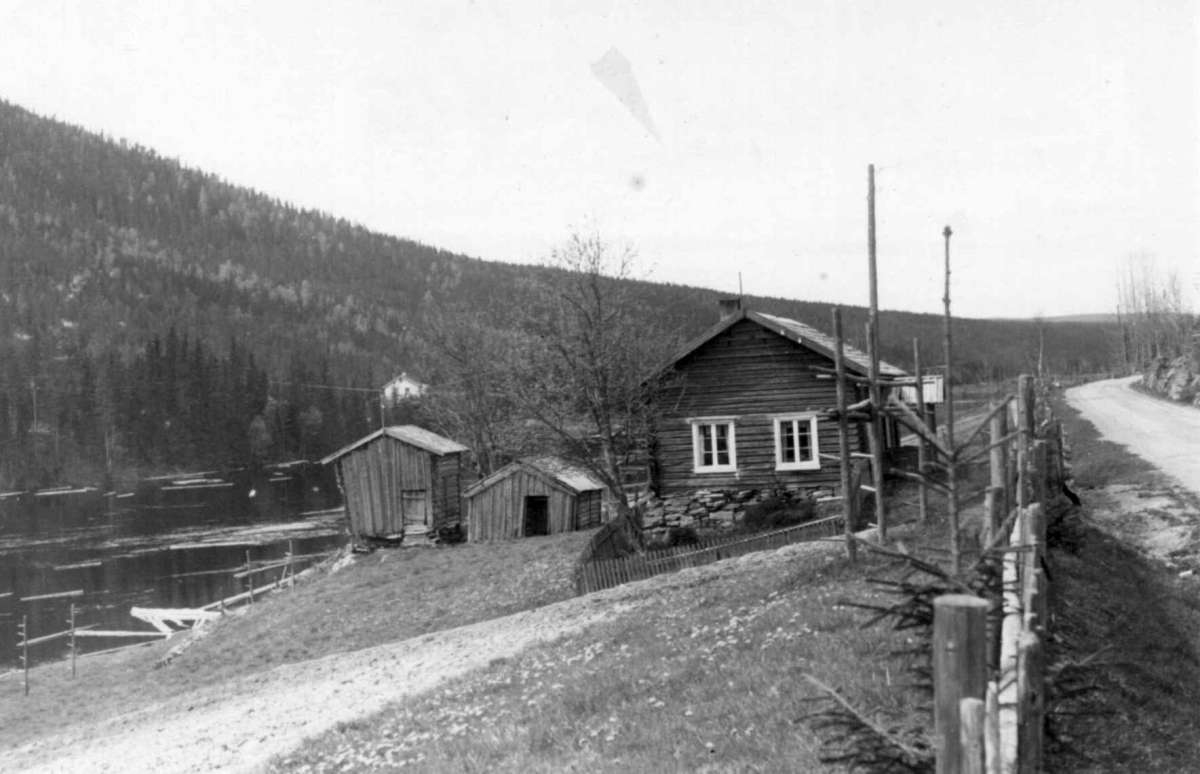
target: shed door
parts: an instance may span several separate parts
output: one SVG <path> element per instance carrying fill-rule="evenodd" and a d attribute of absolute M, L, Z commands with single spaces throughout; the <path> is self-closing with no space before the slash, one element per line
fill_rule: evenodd
<path fill-rule="evenodd" d="M 549 505 L 547 496 L 525 496 L 524 527 L 524 536 L 549 535 Z"/>
<path fill-rule="evenodd" d="M 402 505 L 402 510 L 405 526 L 416 525 L 429 525 L 429 499 L 427 490 L 405 490 L 401 493 Z"/>

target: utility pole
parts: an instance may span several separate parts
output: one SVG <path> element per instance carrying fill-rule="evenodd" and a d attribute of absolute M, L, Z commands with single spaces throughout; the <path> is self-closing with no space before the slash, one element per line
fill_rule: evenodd
<path fill-rule="evenodd" d="M 869 312 L 867 328 L 868 352 L 870 357 L 869 382 L 870 399 L 872 404 L 870 421 L 875 442 L 871 450 L 875 508 L 880 543 L 885 543 L 887 539 L 887 529 L 884 496 L 883 412 L 882 397 L 879 380 L 878 308 L 876 257 L 875 186 L 875 169 L 872 163 L 868 168 L 868 246 L 869 268 Z"/>

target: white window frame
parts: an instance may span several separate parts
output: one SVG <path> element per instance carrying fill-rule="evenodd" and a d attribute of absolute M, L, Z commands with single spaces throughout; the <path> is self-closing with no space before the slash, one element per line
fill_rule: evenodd
<path fill-rule="evenodd" d="M 728 473 L 737 471 L 736 428 L 736 416 L 720 416 L 718 417 L 697 417 L 688 419 L 691 429 L 693 460 L 693 472 L 698 473 Z M 703 465 L 703 442 L 704 428 L 713 428 L 722 424 L 728 428 L 728 440 L 729 460 L 728 464 L 719 464 Z M 715 457 L 715 435 L 714 437 L 714 459 Z"/>
<path fill-rule="evenodd" d="M 779 415 L 771 417 L 775 444 L 775 471 L 793 471 L 816 470 L 821 468 L 819 441 L 819 421 L 818 416 L 814 411 Z M 802 422 L 806 422 L 809 428 L 811 441 L 812 459 L 786 463 L 783 459 L 783 434 L 780 427 L 784 423 L 791 423 L 795 426 Z"/>

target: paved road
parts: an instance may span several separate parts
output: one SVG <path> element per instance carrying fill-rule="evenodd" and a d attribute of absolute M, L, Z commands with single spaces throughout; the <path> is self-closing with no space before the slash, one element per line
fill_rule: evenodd
<path fill-rule="evenodd" d="M 1200 409 L 1152 398 L 1134 390 L 1129 385 L 1140 377 L 1129 377 L 1091 383 L 1070 389 L 1065 393 L 1069 404 L 1081 412 L 1086 419 L 1092 422 L 1105 439 L 1127 446 L 1131 451 L 1178 480 L 1184 486 L 1200 496 Z"/>

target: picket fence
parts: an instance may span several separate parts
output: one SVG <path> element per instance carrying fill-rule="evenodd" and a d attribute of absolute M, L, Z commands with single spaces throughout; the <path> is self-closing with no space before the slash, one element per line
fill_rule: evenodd
<path fill-rule="evenodd" d="M 577 578 L 577 593 L 584 594 L 690 567 L 699 566 L 757 551 L 774 549 L 794 543 L 811 541 L 838 536 L 843 530 L 843 517 L 838 515 L 753 535 L 742 534 L 707 538 L 696 544 L 674 547 L 612 559 L 592 559 L 582 563 Z"/>

